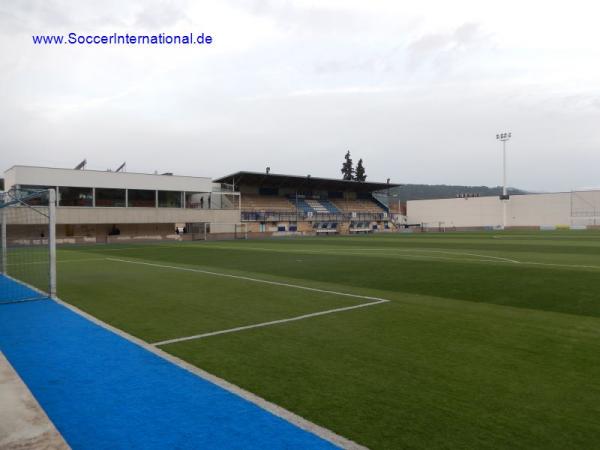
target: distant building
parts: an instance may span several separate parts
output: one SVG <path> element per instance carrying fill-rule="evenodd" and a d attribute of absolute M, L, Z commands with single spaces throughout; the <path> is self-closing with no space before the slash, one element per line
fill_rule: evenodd
<path fill-rule="evenodd" d="M 57 191 L 57 242 L 106 242 L 147 239 L 182 239 L 181 234 L 176 233 L 176 227 L 183 228 L 188 224 L 221 223 L 231 224 L 240 222 L 240 201 L 239 194 L 218 183 L 213 183 L 210 178 L 197 177 L 89 170 L 81 170 L 24 166 L 14 166 L 4 172 L 5 191 L 14 190 L 21 192 L 52 188 Z"/>
<path fill-rule="evenodd" d="M 504 206 L 506 210 L 506 228 L 589 228 L 600 227 L 600 190 L 583 190 L 567 192 L 534 194 L 510 195 L 507 200 L 502 200 L 499 196 L 471 197 L 425 200 L 411 200 L 407 202 L 408 221 L 413 224 L 420 224 L 425 228 L 450 230 L 476 228 L 483 229 L 500 228 L 504 227 Z"/>
<path fill-rule="evenodd" d="M 386 183 L 363 182 L 305 176 L 274 174 L 269 171 L 262 173 L 241 171 L 215 180 L 233 186 L 235 190 L 241 194 L 241 218 L 248 228 L 249 235 L 269 235 L 344 234 L 390 231 L 396 227 L 387 205 L 372 195 L 376 192 L 385 192 L 399 185 Z"/>

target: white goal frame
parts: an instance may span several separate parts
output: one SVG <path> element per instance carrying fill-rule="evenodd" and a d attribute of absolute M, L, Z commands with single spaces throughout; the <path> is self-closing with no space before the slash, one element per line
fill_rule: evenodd
<path fill-rule="evenodd" d="M 248 224 L 232 222 L 228 223 L 222 222 L 205 222 L 197 224 L 201 227 L 195 233 L 192 229 L 193 240 L 204 240 L 206 241 L 211 240 L 211 236 L 215 236 L 214 239 L 219 241 L 219 236 L 224 236 L 231 235 L 233 240 L 244 239 L 248 239 Z"/>
<path fill-rule="evenodd" d="M 9 223 L 11 219 L 9 216 L 10 208 L 25 208 L 38 214 L 47 217 L 47 224 L 48 228 L 47 233 L 47 243 L 44 239 L 40 239 L 40 245 L 48 245 L 48 277 L 49 281 L 48 286 L 45 292 L 50 298 L 56 298 L 57 294 L 56 246 L 56 191 L 52 189 L 38 191 L 25 195 L 18 191 L 10 191 L 3 193 L 0 199 L 0 234 L 1 274 L 6 277 L 10 278 L 35 290 L 41 292 L 38 288 L 30 285 L 22 280 L 16 279 L 10 276 L 8 272 L 8 246 L 10 243 L 7 236 Z M 33 206 L 27 203 L 31 197 L 46 192 L 48 195 L 48 207 L 43 207 Z"/>

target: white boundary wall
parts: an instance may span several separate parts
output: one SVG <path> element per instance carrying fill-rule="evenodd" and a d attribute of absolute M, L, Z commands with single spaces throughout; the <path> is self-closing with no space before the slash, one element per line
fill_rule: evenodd
<path fill-rule="evenodd" d="M 500 227 L 503 222 L 503 209 L 502 202 L 498 196 L 492 197 L 479 197 L 407 201 L 407 208 L 408 222 L 412 224 L 425 224 L 429 227 L 435 228 L 441 226 L 446 228 L 479 227 Z M 571 208 L 571 192 L 562 193 L 513 195 L 507 202 L 507 227 L 568 226 L 572 225 Z"/>

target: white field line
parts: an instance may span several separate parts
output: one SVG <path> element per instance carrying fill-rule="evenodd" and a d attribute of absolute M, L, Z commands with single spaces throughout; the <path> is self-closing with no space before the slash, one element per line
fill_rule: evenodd
<path fill-rule="evenodd" d="M 533 266 L 539 266 L 562 267 L 574 269 L 600 269 L 600 266 L 596 266 L 583 264 L 571 264 L 549 263 L 534 261 L 524 261 L 512 260 L 507 258 L 497 259 L 469 259 L 447 258 L 438 256 L 414 255 L 402 255 L 407 258 L 427 258 L 437 260 L 457 261 L 475 263 L 501 263 L 520 264 L 526 266 L 532 265 Z M 487 256 L 484 258 L 498 258 L 500 257 Z"/>
<path fill-rule="evenodd" d="M 459 258 L 451 258 L 439 256 L 412 254 L 405 254 L 399 255 L 386 249 L 355 249 L 356 251 L 349 251 L 333 249 L 329 251 L 315 250 L 305 249 L 281 250 L 273 248 L 259 247 L 242 247 L 238 248 L 223 246 L 211 245 L 210 249 L 241 250 L 246 250 L 250 251 L 254 250 L 270 252 L 285 253 L 293 253 L 304 254 L 308 253 L 345 256 L 348 255 L 365 256 L 369 251 L 387 251 L 386 256 L 401 256 L 405 258 L 422 258 L 434 260 L 454 261 L 465 262 L 496 262 L 498 257 L 485 255 L 467 254 L 470 256 L 476 256 L 485 259 Z M 120 251 L 144 249 L 155 249 L 159 246 L 141 246 L 139 247 L 131 247 L 116 249 L 112 249 L 94 250 L 98 252 L 111 251 Z M 198 245 L 185 246 L 185 245 L 160 245 L 160 248 L 176 248 L 197 249 Z M 402 249 L 397 251 L 405 252 L 414 251 L 419 249 Z M 449 254 L 466 255 L 452 252 Z M 509 262 L 514 263 L 519 261 L 507 260 Z M 90 257 L 89 261 L 98 260 Z M 98 258 L 104 261 L 108 258 Z M 498 261 L 504 261 L 503 258 Z"/>
<path fill-rule="evenodd" d="M 435 256 L 412 254 L 406 254 L 400 255 L 406 258 L 420 258 L 476 263 L 507 263 L 525 265 L 537 265 L 541 266 L 588 269 L 592 269 L 599 270 L 600 266 L 594 265 L 586 265 L 538 262 L 532 261 L 521 261 L 513 259 L 492 256 L 480 254 L 456 252 L 436 251 L 422 250 L 422 251 L 460 255 L 476 256 L 482 259 L 448 258 L 440 256 Z M 201 269 L 192 269 L 177 267 L 178 269 L 196 271 L 213 275 L 218 275 L 244 279 L 274 284 L 287 285 L 284 283 L 272 282 L 265 280 L 254 279 L 247 277 L 240 277 L 232 275 L 200 270 Z M 301 251 L 291 250 L 294 252 L 301 253 L 333 254 L 320 251 L 306 249 Z M 279 252 L 280 250 L 258 247 L 246 247 L 243 249 Z M 336 252 L 337 255 L 365 255 L 365 253 L 359 252 Z M 351 294 L 343 294 L 353 297 L 370 299 L 372 298 Z M 295 286 L 301 288 L 312 290 L 317 290 L 314 288 Z M 116 258 L 104 258 L 110 260 L 120 260 Z M 364 249 L 368 251 L 378 250 L 380 249 Z M 133 263 L 133 261 L 122 260 L 120 261 Z M 401 251 L 415 251 L 406 249 Z M 228 248 L 226 247 L 215 247 L 212 248 Z M 387 255 L 393 255 L 391 252 Z M 342 296 L 342 293 L 337 294 Z M 290 287 L 296 285 L 289 285 Z"/>
<path fill-rule="evenodd" d="M 451 254 L 460 255 L 467 255 L 480 257 L 486 259 L 465 259 L 447 258 L 433 257 L 436 259 L 444 259 L 468 262 L 498 262 L 503 263 L 507 262 L 525 265 L 537 265 L 558 267 L 575 268 L 600 269 L 600 266 L 594 265 L 569 264 L 559 263 L 550 263 L 530 261 L 521 261 L 502 257 L 498 257 L 487 255 L 470 253 L 456 252 L 425 250 L 420 250 L 424 252 L 430 252 Z M 429 256 L 423 255 L 404 255 L 411 257 L 423 257 L 427 258 Z M 372 250 L 378 250 L 377 248 Z M 399 251 L 405 251 L 404 249 Z"/>
<path fill-rule="evenodd" d="M 570 264 L 550 263 L 538 262 L 526 261 L 522 261 L 521 264 L 530 265 L 536 265 L 549 266 L 558 267 L 577 268 L 600 269 L 600 266 L 592 265 L 578 265 Z"/>
<path fill-rule="evenodd" d="M 494 260 L 513 263 L 520 263 L 520 261 L 508 258 L 482 254 L 462 252 L 447 251 L 423 249 L 419 248 L 403 249 L 388 249 L 366 248 L 355 248 L 350 251 L 341 250 L 330 248 L 329 251 L 303 249 L 293 250 L 283 250 L 273 249 L 266 247 L 245 247 L 235 248 L 235 250 L 255 250 L 287 253 L 285 252 L 306 253 L 342 255 L 360 255 L 364 256 L 371 252 L 385 252 L 385 254 L 395 256 L 399 252 L 414 252 L 431 253 L 464 256 L 473 256 L 479 258 L 483 258 L 486 260 Z M 405 256 L 424 257 L 429 257 L 426 255 L 410 254 Z M 211 248 L 231 249 L 231 247 L 221 246 L 214 246 Z M 474 260 L 462 258 L 461 261 L 472 261 Z M 440 259 L 449 259 L 447 258 L 437 258 Z M 483 261 L 482 259 L 474 261 Z"/>
<path fill-rule="evenodd" d="M 485 263 L 505 263 L 508 261 L 500 261 L 492 259 L 481 259 L 467 258 L 447 257 L 441 256 L 429 255 L 409 254 L 405 253 L 401 255 L 395 254 L 385 254 L 380 256 L 387 257 L 391 256 L 396 257 L 399 259 L 425 259 L 433 261 L 449 261 L 471 263 L 473 262 L 478 263 L 478 262 Z M 342 256 L 347 254 L 352 255 L 369 256 L 365 253 L 346 253 L 344 254 L 339 254 Z"/>
<path fill-rule="evenodd" d="M 599 270 L 600 266 L 594 265 L 567 264 L 559 263 L 549 263 L 530 261 L 521 261 L 513 259 L 480 254 L 419 249 L 397 249 L 393 250 L 383 249 L 354 249 L 360 251 L 323 251 L 306 249 L 285 251 L 263 247 L 242 247 L 235 250 L 254 250 L 285 253 L 292 252 L 301 254 L 306 253 L 340 255 L 340 256 L 349 255 L 366 256 L 366 252 L 377 251 L 387 251 L 386 255 L 395 256 L 401 256 L 405 258 L 417 258 L 437 260 L 454 261 L 476 263 L 506 263 L 528 265 L 537 265 L 555 267 L 575 268 L 594 269 Z M 416 251 L 454 255 L 474 256 L 483 259 L 457 258 L 451 258 L 440 256 L 404 253 L 405 252 Z M 64 260 L 57 260 L 57 262 L 72 262 L 110 260 L 111 258 L 102 257 L 100 258 L 87 258 Z M 215 245 L 210 248 L 231 249 L 231 247 L 217 246 Z M 120 250 L 127 250 L 140 248 L 142 246 L 119 249 Z M 184 247 L 173 245 L 162 245 L 161 247 Z M 26 264 L 48 264 L 45 262 L 37 262 L 35 263 L 23 263 Z M 394 252 L 404 252 L 400 255 Z M 142 247 L 145 248 L 157 248 L 155 247 Z M 108 250 L 117 250 L 115 249 L 105 249 Z"/>
<path fill-rule="evenodd" d="M 280 250 L 275 248 L 247 246 L 239 247 L 233 247 L 218 245 L 211 245 L 210 248 L 214 249 L 237 250 L 246 250 L 250 251 L 255 250 L 271 252 L 288 253 L 292 252 L 302 254 L 311 253 L 318 254 L 341 255 L 339 256 L 351 255 L 364 256 L 370 252 L 386 252 L 386 256 L 402 256 L 406 258 L 427 258 L 427 259 L 482 263 L 507 262 L 514 264 L 522 264 L 543 265 L 561 267 L 581 268 L 600 269 L 600 266 L 584 265 L 576 265 L 521 261 L 514 259 L 474 253 L 444 251 L 414 248 L 412 249 L 392 249 L 356 248 L 351 251 L 332 249 L 324 251 L 320 250 L 302 249 L 292 249 Z M 104 249 L 94 249 L 98 252 L 164 248 L 196 249 L 201 245 L 188 245 L 187 243 L 182 245 L 172 244 L 162 244 L 154 246 L 142 246 Z M 482 259 L 450 258 L 445 257 L 403 253 L 415 251 L 462 256 L 473 256 Z M 90 262 L 97 259 L 89 258 Z M 69 260 L 69 262 L 76 262 L 76 260 Z M 101 259 L 110 259 L 108 258 L 98 258 Z"/>
<path fill-rule="evenodd" d="M 573 240 L 575 241 L 583 239 L 588 240 L 598 240 L 598 235 L 587 236 L 583 235 L 558 236 L 547 235 L 507 235 L 503 236 L 499 235 L 490 236 L 494 239 L 504 239 L 511 240 L 509 239 L 520 240 L 569 240 Z"/>
<path fill-rule="evenodd" d="M 159 346 L 179 342 L 204 338 L 212 336 L 279 324 L 289 322 L 302 320 L 314 317 L 352 310 L 389 302 L 390 300 L 381 298 L 348 293 L 316 288 L 249 277 L 209 271 L 198 269 L 136 261 L 126 260 L 115 258 L 105 258 L 111 261 L 141 265 L 206 274 L 210 275 L 237 279 L 254 282 L 305 290 L 329 294 L 370 300 L 369 302 L 351 306 L 332 309 L 302 315 L 289 318 L 254 324 L 223 330 L 177 338 L 156 342 L 151 345 Z"/>
<path fill-rule="evenodd" d="M 419 251 L 430 253 L 434 253 L 454 255 L 474 256 L 476 257 L 495 260 L 508 262 L 515 263 L 519 264 L 521 262 L 516 260 L 503 257 L 499 257 L 490 255 L 462 252 L 441 251 L 435 250 L 431 250 L 419 249 Z"/>
<path fill-rule="evenodd" d="M 218 272 L 209 271 L 205 270 L 185 267 L 160 264 L 138 261 L 128 260 L 116 258 L 106 258 L 106 260 L 125 263 L 177 270 L 206 274 L 216 276 L 243 280 L 248 281 L 292 288 L 305 290 L 329 294 L 369 300 L 376 302 L 386 302 L 390 300 L 375 297 L 362 295 L 316 288 L 300 285 L 286 283 L 255 278 Z"/>
<path fill-rule="evenodd" d="M 520 263 L 520 261 L 508 258 L 489 255 L 466 252 L 445 251 L 439 250 L 435 250 L 416 248 L 411 249 L 397 249 L 391 250 L 391 254 L 395 252 L 413 252 L 415 251 L 425 253 L 430 253 L 443 254 L 463 256 L 472 256 L 480 258 L 502 261 L 514 263 Z M 390 250 L 386 249 L 377 249 L 364 249 L 370 251 L 385 251 L 390 252 Z"/>
<path fill-rule="evenodd" d="M 529 265 L 536 265 L 560 267 L 571 268 L 577 268 L 600 269 L 600 266 L 592 265 L 549 263 L 530 261 L 521 261 L 504 257 L 473 253 L 422 249 L 417 248 L 409 249 L 394 249 L 356 248 L 351 253 L 343 250 L 326 252 L 317 250 L 291 250 L 292 252 L 301 253 L 331 254 L 336 255 L 359 255 L 364 256 L 371 252 L 386 252 L 386 255 L 397 255 L 397 252 L 410 252 L 419 251 L 425 253 L 429 253 L 444 254 L 461 256 L 473 256 L 481 259 L 449 258 L 419 254 L 402 254 L 401 256 L 412 258 L 426 258 L 440 260 L 445 260 L 467 262 L 496 262 Z M 253 250 L 277 252 L 284 253 L 288 251 L 267 248 L 265 247 L 244 247 L 235 250 Z M 230 249 L 230 247 L 220 247 L 212 246 L 216 248 Z"/>
<path fill-rule="evenodd" d="M 238 396 L 279 417 L 344 449 L 355 450 L 368 450 L 367 448 L 314 423 L 309 421 L 298 415 L 264 399 L 255 394 L 212 374 L 154 346 L 99 319 L 68 303 L 58 298 L 54 301 L 103 328 L 115 334 L 173 364 Z"/>
<path fill-rule="evenodd" d="M 278 324 L 302 320 L 314 317 L 336 313 L 355 309 L 367 307 L 389 302 L 391 300 L 382 299 L 377 301 L 351 306 L 327 310 L 284 319 L 277 320 L 261 323 L 244 326 L 223 330 L 184 337 L 176 338 L 152 343 L 152 345 L 161 346 L 186 341 L 200 339 L 212 336 L 236 332 L 256 328 L 265 327 Z"/>

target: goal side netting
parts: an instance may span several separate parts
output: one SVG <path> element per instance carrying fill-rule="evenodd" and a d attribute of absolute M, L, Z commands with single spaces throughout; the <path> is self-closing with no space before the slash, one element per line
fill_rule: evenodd
<path fill-rule="evenodd" d="M 192 240 L 224 240 L 247 239 L 248 235 L 247 224 L 243 223 L 216 223 L 203 222 L 199 223 L 186 224 L 192 235 Z"/>
<path fill-rule="evenodd" d="M 600 226 L 600 190 L 590 190 L 586 191 L 572 191 L 571 194 L 570 204 L 571 210 L 571 226 L 588 227 L 595 227 Z"/>
<path fill-rule="evenodd" d="M 1 194 L 0 199 L 0 304 L 27 301 L 56 296 L 55 212 L 55 190 L 31 191 L 12 190 Z"/>

